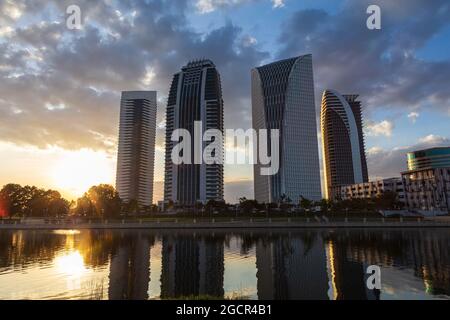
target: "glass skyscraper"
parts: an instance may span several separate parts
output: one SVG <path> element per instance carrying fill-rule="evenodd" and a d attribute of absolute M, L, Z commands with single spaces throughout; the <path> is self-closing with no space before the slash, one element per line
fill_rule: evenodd
<path fill-rule="evenodd" d="M 269 176 L 261 175 L 261 166 L 259 162 L 254 167 L 254 181 L 255 199 L 260 202 L 269 203 L 277 202 L 284 196 L 288 197 L 296 204 L 301 197 L 313 200 L 321 200 L 320 162 L 319 162 L 313 72 L 311 54 L 297 57 L 276 62 L 256 68 L 252 70 L 252 102 L 253 124 L 254 129 L 280 129 L 279 154 L 280 168 L 277 174 Z"/>
<path fill-rule="evenodd" d="M 321 118 L 322 141 L 324 166 L 324 173 L 326 184 L 326 198 L 334 199 L 340 195 L 340 186 L 359 184 L 368 182 L 368 173 L 365 150 L 361 110 L 361 102 L 357 99 L 359 95 L 344 95 L 332 90 L 325 90 L 322 97 Z"/>

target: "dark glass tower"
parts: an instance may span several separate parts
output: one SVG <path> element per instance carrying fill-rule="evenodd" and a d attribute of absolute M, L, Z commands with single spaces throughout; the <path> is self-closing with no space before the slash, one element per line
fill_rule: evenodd
<path fill-rule="evenodd" d="M 335 187 L 352 184 L 368 182 L 368 172 L 366 159 L 361 110 L 361 102 L 357 100 L 358 95 L 342 95 L 335 91 L 327 90 L 323 93 L 321 113 L 321 124 L 323 148 L 323 153 L 327 198 L 334 199 L 339 196 Z"/>
<path fill-rule="evenodd" d="M 190 132 L 192 151 L 195 144 L 202 143 L 194 140 L 195 136 L 194 132 L 195 122 L 202 122 L 202 135 L 206 130 L 213 129 L 220 130 L 223 134 L 223 104 L 220 75 L 212 61 L 208 60 L 199 60 L 188 63 L 179 73 L 174 75 L 169 94 L 166 115 L 166 137 L 164 202 L 172 201 L 181 205 L 193 205 L 198 202 L 205 203 L 210 200 L 223 201 L 223 163 L 209 164 L 194 164 L 194 152 L 191 152 L 191 164 L 174 164 L 171 157 L 173 148 L 178 142 L 170 140 L 175 129 L 185 129 Z M 203 142 L 201 150 L 203 151 L 210 143 Z M 220 152 L 223 156 L 223 140 Z"/>

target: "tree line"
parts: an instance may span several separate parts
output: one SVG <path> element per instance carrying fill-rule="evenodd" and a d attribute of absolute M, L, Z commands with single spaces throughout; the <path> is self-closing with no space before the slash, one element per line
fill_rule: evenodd
<path fill-rule="evenodd" d="M 333 201 L 328 199 L 323 199 L 319 201 L 314 201 L 301 196 L 300 195 L 298 203 L 294 203 L 290 198 L 285 195 L 282 195 L 279 202 L 275 203 L 260 203 L 255 200 L 250 200 L 244 197 L 239 199 L 240 207 L 244 212 L 248 213 L 256 211 L 281 211 L 286 212 L 295 209 L 299 209 L 304 212 L 319 211 L 322 213 L 337 212 L 353 212 L 402 209 L 405 205 L 399 200 L 397 192 L 387 191 L 382 194 L 372 198 L 357 198 Z"/>
<path fill-rule="evenodd" d="M 125 202 L 120 198 L 118 193 L 113 186 L 105 184 L 91 187 L 84 195 L 77 199 L 70 201 L 66 199 L 57 191 L 49 189 L 43 189 L 33 186 L 22 186 L 18 184 L 6 184 L 0 191 L 0 217 L 62 217 L 74 215 L 78 216 L 95 217 L 116 217 L 122 214 L 151 213 L 156 211 L 155 206 L 151 206 L 140 208 L 136 200 Z"/>
<path fill-rule="evenodd" d="M 128 202 L 123 201 L 113 186 L 104 184 L 92 187 L 78 199 L 74 201 L 69 201 L 61 196 L 58 191 L 38 188 L 34 186 L 22 186 L 18 184 L 7 184 L 0 191 L 0 217 L 55 217 L 76 216 L 85 217 L 112 218 L 120 216 L 157 213 L 159 209 L 155 206 L 140 207 L 135 199 Z M 275 213 L 280 212 L 291 212 L 299 209 L 304 212 L 319 211 L 323 213 L 334 212 L 354 212 L 401 209 L 402 205 L 395 192 L 386 192 L 378 197 L 370 199 L 355 199 L 339 201 L 332 201 L 325 199 L 318 201 L 312 201 L 303 197 L 299 199 L 298 203 L 294 203 L 289 197 L 283 195 L 278 203 L 259 203 L 255 200 L 244 198 L 239 199 L 239 212 L 246 214 L 257 212 Z M 219 213 L 226 213 L 234 209 L 223 201 L 210 200 L 206 205 L 200 203 L 190 210 L 194 212 Z M 168 209 L 177 208 L 173 203 L 168 205 Z"/>

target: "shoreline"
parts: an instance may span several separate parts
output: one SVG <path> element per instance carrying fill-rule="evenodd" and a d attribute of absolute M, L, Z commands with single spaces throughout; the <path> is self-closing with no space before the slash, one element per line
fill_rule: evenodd
<path fill-rule="evenodd" d="M 386 228 L 395 228 L 399 229 L 404 228 L 450 228 L 450 222 L 425 221 L 420 222 L 416 221 L 377 222 L 371 221 L 364 222 L 360 221 L 336 222 L 253 222 L 247 221 L 225 222 L 218 222 L 214 223 L 210 222 L 185 223 L 163 222 L 109 223 L 95 223 L 89 224 L 85 223 L 75 224 L 71 223 L 61 224 L 0 224 L 0 230 L 104 230 L 108 229 L 113 230 L 124 230 L 128 229 L 145 230 L 166 230 L 207 229 L 211 230 L 218 229 L 346 229 L 357 228 L 366 229 L 375 228 L 379 229 Z"/>

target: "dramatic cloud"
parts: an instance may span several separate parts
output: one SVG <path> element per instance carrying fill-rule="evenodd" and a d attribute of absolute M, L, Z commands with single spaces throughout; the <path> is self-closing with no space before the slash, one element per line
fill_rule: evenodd
<path fill-rule="evenodd" d="M 227 122 L 239 127 L 250 127 L 249 91 L 250 87 L 250 69 L 268 57 L 267 53 L 261 52 L 254 46 L 255 42 L 242 34 L 241 28 L 230 23 L 201 35 L 191 29 L 185 17 L 186 4 L 182 2 L 153 1 L 149 2 L 137 1 L 117 2 L 105 1 L 37 1 L 32 4 L 27 1 L 2 2 L 2 8 L 7 7 L 1 17 L 13 31 L 0 42 L 0 75 L 2 83 L 0 87 L 0 140 L 21 144 L 28 144 L 44 148 L 51 146 L 73 149 L 86 147 L 114 152 L 116 145 L 120 92 L 124 90 L 157 90 L 160 100 L 158 122 L 164 119 L 165 100 L 172 77 L 189 60 L 206 56 L 215 62 L 222 76 Z M 67 3 L 74 3 L 80 6 L 84 19 L 83 31 L 69 31 L 65 25 L 65 11 Z M 162 147 L 164 128 L 158 128 L 158 144 Z M 42 21 L 31 17 L 41 15 L 48 18 Z M 20 15 L 10 13 L 20 10 Z M 17 17 L 24 18 L 17 22 Z"/>
<path fill-rule="evenodd" d="M 350 0 L 344 2 L 344 6 L 335 15 L 323 10 L 313 9 L 302 10 L 295 13 L 285 23 L 279 42 L 282 47 L 278 56 L 282 58 L 307 53 L 313 53 L 317 91 L 317 98 L 325 88 L 331 88 L 346 93 L 358 93 L 369 109 L 385 107 L 411 109 L 427 109 L 440 110 L 448 114 L 450 110 L 450 61 L 427 61 L 419 58 L 418 53 L 437 33 L 450 26 L 450 3 L 446 0 L 427 1 L 417 0 L 401 0 L 397 1 L 383 0 Z M 369 30 L 366 26 L 366 10 L 369 4 L 378 4 L 382 11 L 382 30 Z"/>
<path fill-rule="evenodd" d="M 392 136 L 392 132 L 394 128 L 394 124 L 389 121 L 385 120 L 378 123 L 367 121 L 365 125 L 365 131 L 368 136 L 384 136 L 388 137 Z"/>
<path fill-rule="evenodd" d="M 440 146 L 450 146 L 450 139 L 436 135 L 429 135 L 418 140 L 418 143 L 412 146 L 398 147 L 388 150 L 378 147 L 373 147 L 367 151 L 369 174 L 371 178 L 384 178 L 400 176 L 400 172 L 408 170 L 406 165 L 407 161 L 406 156 L 407 152 Z"/>

